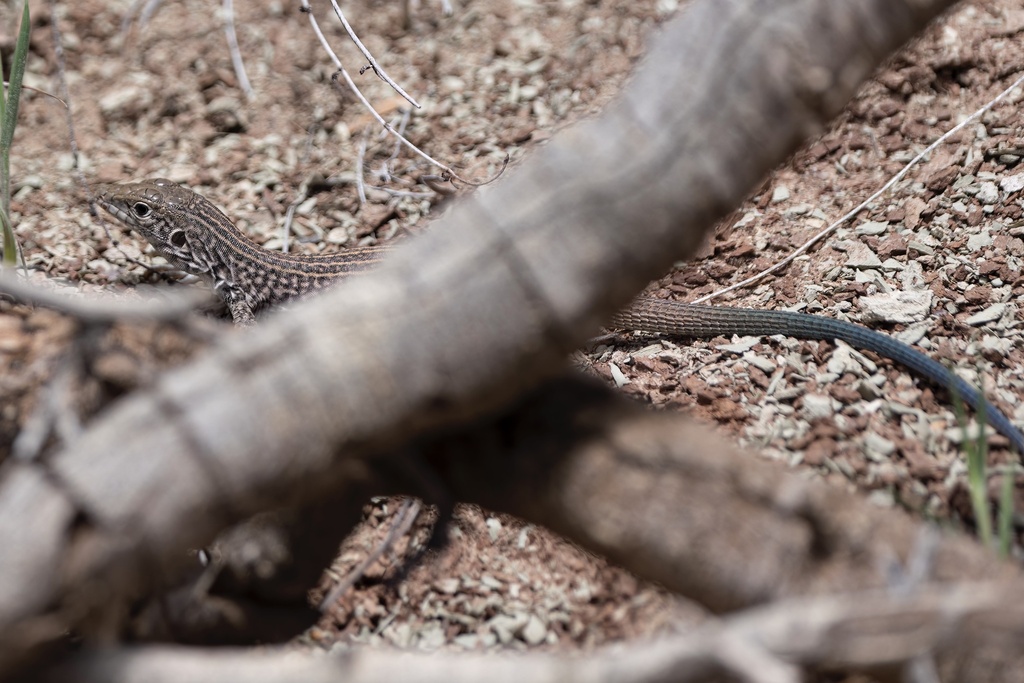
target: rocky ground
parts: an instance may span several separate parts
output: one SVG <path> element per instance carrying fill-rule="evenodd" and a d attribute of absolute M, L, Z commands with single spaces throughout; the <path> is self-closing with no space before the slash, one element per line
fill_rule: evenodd
<path fill-rule="evenodd" d="M 64 107 L 39 95 L 26 95 L 12 157 L 17 231 L 32 278 L 128 295 L 140 284 L 163 282 L 144 243 L 89 214 L 87 184 L 162 176 L 188 184 L 215 202 L 265 246 L 315 252 L 386 241 L 417 232 L 449 199 L 429 177 L 438 170 L 388 139 L 352 96 L 331 86 L 332 67 L 295 3 L 238 3 L 238 42 L 255 91 L 251 101 L 240 91 L 214 2 L 198 0 L 164 4 L 145 22 L 123 2 L 80 1 L 58 6 L 78 163 L 73 159 Z M 863 322 L 909 342 L 953 367 L 1018 422 L 1024 424 L 1024 367 L 1017 299 L 1024 293 L 1020 89 L 950 138 L 868 208 L 776 275 L 715 302 L 761 308 L 787 308 Z M 891 363 L 830 344 L 755 338 L 692 342 L 621 334 L 579 354 L 577 364 L 659 409 L 684 410 L 712 423 L 755 453 L 866 494 L 881 505 L 899 505 L 955 525 L 971 525 L 959 428 L 949 400 Z M 360 36 L 388 72 L 424 105 L 414 112 L 363 65 L 335 18 L 316 8 L 325 32 L 376 109 L 428 153 L 473 179 L 494 176 L 508 155 L 514 164 L 565 125 L 601 110 L 642 56 L 647 36 L 677 10 L 676 1 L 462 0 L 450 18 L 428 1 L 406 18 L 402 3 L 353 0 L 342 5 Z M 700 617 L 696 610 L 538 528 L 478 509 L 460 509 L 449 548 L 422 561 L 400 585 L 391 582 L 406 555 L 427 537 L 428 512 L 365 572 L 305 640 L 326 647 L 374 640 L 428 648 L 529 647 L 580 648 L 651 633 Z M 1000 92 L 1024 71 L 1024 12 L 1011 0 L 966 2 L 879 71 L 832 126 L 775 173 L 718 230 L 701 257 L 651 285 L 651 294 L 693 301 L 770 266 L 875 192 L 921 150 Z M 74 330 L 61 316 L 0 300 L 0 457 L 6 456 L 45 393 Z M 316 598 L 372 554 L 398 516 L 401 500 L 383 499 L 367 504 L 365 523 L 347 540 Z M 49 5 L 33 1 L 34 31 L 27 84 L 59 94 Z M 173 339 L 135 341 L 165 366 L 181 359 Z M 144 385 L 148 376 L 114 362 L 108 384 Z M 0 52 L 11 54 L 13 13 L 0 7 Z M 993 436 L 991 460 L 997 468 L 1016 461 L 1003 437 Z M 288 234 L 283 229 L 286 209 L 298 205 Z"/>

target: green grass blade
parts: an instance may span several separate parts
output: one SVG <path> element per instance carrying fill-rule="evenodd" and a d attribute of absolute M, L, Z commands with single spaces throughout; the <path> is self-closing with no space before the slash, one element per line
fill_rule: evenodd
<path fill-rule="evenodd" d="M 1011 465 L 1007 465 L 1003 476 L 998 517 L 998 536 L 1000 557 L 1009 558 L 1011 540 L 1013 529 L 1013 517 L 1015 482 L 1015 468 Z"/>
<path fill-rule="evenodd" d="M 992 524 L 987 493 L 987 461 L 988 451 L 985 430 L 986 426 L 984 408 L 980 410 L 976 419 L 979 434 L 976 439 L 970 437 L 968 426 L 969 422 L 960 396 L 954 391 L 953 398 L 954 409 L 962 434 L 962 446 L 966 456 L 968 492 L 976 523 L 978 539 L 987 547 L 991 547 L 993 537 Z"/>
<path fill-rule="evenodd" d="M 6 105 L 0 129 L 0 149 L 10 150 L 13 140 L 24 73 L 27 60 L 27 54 L 29 45 L 30 19 L 28 2 L 25 0 L 21 24 L 12 62 L 6 101 Z"/>
<path fill-rule="evenodd" d="M 12 228 L 5 213 L 0 212 L 0 227 L 2 227 L 3 241 L 2 239 L 3 249 L 3 257 L 4 265 L 16 265 L 17 246 Z"/>
<path fill-rule="evenodd" d="M 15 130 L 29 43 L 30 19 L 28 0 L 24 0 L 22 18 L 13 58 L 6 96 L 0 96 L 0 215 L 0 226 L 3 236 L 3 264 L 14 266 L 17 262 L 17 247 L 10 218 L 10 153 Z"/>
<path fill-rule="evenodd" d="M 991 547 L 993 535 L 987 492 L 987 475 L 985 461 L 987 457 L 987 448 L 974 442 L 966 445 L 968 471 L 968 488 L 976 523 L 979 540 L 986 546 Z"/>

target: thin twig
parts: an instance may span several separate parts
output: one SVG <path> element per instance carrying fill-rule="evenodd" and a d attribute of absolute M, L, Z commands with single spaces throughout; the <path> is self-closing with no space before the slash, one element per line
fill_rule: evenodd
<path fill-rule="evenodd" d="M 412 19 L 412 14 L 419 9 L 420 5 L 419 0 L 405 0 L 403 11 L 403 25 L 407 31 L 411 27 Z M 453 6 L 449 0 L 440 0 L 441 9 L 444 16 L 449 17 L 453 16 L 454 12 Z"/>
<path fill-rule="evenodd" d="M 411 110 L 403 107 L 402 110 L 402 116 L 398 128 L 399 135 L 405 136 L 406 129 L 411 118 Z M 401 150 L 401 143 L 396 139 L 392 153 L 385 163 L 389 164 L 396 160 Z"/>
<path fill-rule="evenodd" d="M 762 271 L 737 283 L 694 300 L 692 303 L 702 303 L 757 282 L 791 263 L 799 256 L 807 251 L 815 244 L 861 212 L 865 208 L 899 181 L 917 164 L 951 136 L 989 110 L 1024 82 L 1024 74 L 997 96 L 944 134 L 918 154 L 876 192 L 836 221 L 818 233 L 781 261 Z"/>
<path fill-rule="evenodd" d="M 501 176 L 507 166 L 509 160 L 507 156 L 501 168 L 493 177 L 483 181 L 474 181 L 461 177 L 450 167 L 434 159 L 407 139 L 399 134 L 372 106 L 356 85 L 336 54 L 327 41 L 319 26 L 307 0 L 302 0 L 302 11 L 309 16 L 311 25 L 321 44 L 335 65 L 337 70 L 332 76 L 332 83 L 339 88 L 338 75 L 342 76 L 351 91 L 382 127 L 397 138 L 411 150 L 429 163 L 441 169 L 447 178 L 454 178 L 467 185 L 478 186 L 486 185 Z"/>
<path fill-rule="evenodd" d="M 367 148 L 367 140 L 366 129 L 361 136 L 359 144 L 357 148 L 356 171 L 356 179 L 355 179 L 360 206 L 366 205 L 367 200 L 365 190 L 364 172 L 365 156 Z"/>
<path fill-rule="evenodd" d="M 83 298 L 74 298 L 31 285 L 12 273 L 0 272 L 0 293 L 9 297 L 20 303 L 56 310 L 87 324 L 108 324 L 120 321 L 135 320 L 167 322 L 178 322 L 201 305 L 211 300 L 210 294 L 194 289 L 184 292 L 175 292 L 157 300 L 152 299 L 143 301 L 125 300 L 110 296 Z"/>
<path fill-rule="evenodd" d="M 329 594 L 321 601 L 319 608 L 321 612 L 325 612 L 333 605 L 364 575 L 366 571 L 388 551 L 396 539 L 405 535 L 420 513 L 420 502 L 415 499 L 405 499 L 389 528 L 386 536 L 368 556 L 331 590 Z"/>
<path fill-rule="evenodd" d="M 631 643 L 629 648 L 604 647 L 571 659 L 548 652 L 518 653 L 411 653 L 369 648 L 344 653 L 343 657 L 305 656 L 290 650 L 218 650 L 215 654 L 196 648 L 130 648 L 92 652 L 53 671 L 45 680 L 113 683 L 149 679 L 222 681 L 244 669 L 246 680 L 267 683 L 302 680 L 344 680 L 354 682 L 400 679 L 407 682 L 443 680 L 449 682 L 599 680 L 608 683 L 719 680 L 723 677 L 760 683 L 795 683 L 812 671 L 873 671 L 929 657 L 931 652 L 952 649 L 958 655 L 997 665 L 1012 663 L 1024 626 L 1020 582 L 934 583 L 902 601 L 881 591 L 787 599 L 723 617 L 691 630 L 647 642 Z M 995 641 L 993 648 L 978 653 L 968 649 L 984 637 Z M 931 680 L 929 670 L 917 670 L 915 682 Z"/>
<path fill-rule="evenodd" d="M 245 69 L 237 39 L 235 28 L 233 8 L 233 0 L 223 0 L 223 15 L 225 33 L 234 70 L 240 86 L 247 99 L 251 101 L 255 99 L 255 95 Z"/>
<path fill-rule="evenodd" d="M 121 34 L 127 34 L 135 22 L 141 31 L 147 24 L 162 2 L 162 0 L 134 0 L 122 20 L 121 29 Z M 135 14 L 139 14 L 138 22 L 135 21 Z M 139 13 L 140 7 L 145 4 Z"/>
<path fill-rule="evenodd" d="M 70 102 L 71 102 L 66 75 L 66 62 L 62 36 L 58 21 L 51 20 L 51 28 L 57 67 L 58 85 L 61 97 L 56 98 L 63 103 L 65 108 L 65 123 L 68 133 L 68 139 L 72 157 L 72 167 L 79 185 L 87 193 L 88 186 L 83 171 L 79 162 L 79 149 L 75 132 L 73 115 Z M 52 18 L 58 16 L 56 0 L 50 0 L 49 5 Z"/>
<path fill-rule="evenodd" d="M 382 191 L 392 196 L 396 197 L 420 199 L 431 199 L 436 196 L 437 192 L 419 192 L 403 190 L 397 190 L 386 186 L 368 185 L 369 188 Z"/>
<path fill-rule="evenodd" d="M 303 191 L 294 201 L 289 204 L 282 229 L 282 253 L 289 253 L 291 227 L 296 209 L 308 196 L 307 192 Z"/>
<path fill-rule="evenodd" d="M 27 85 L 21 84 L 21 89 L 35 92 L 40 95 L 51 98 L 61 103 L 66 107 L 68 106 L 66 102 L 60 98 L 44 90 Z M 3 88 L 7 88 L 9 85 L 9 81 L 2 81 Z"/>
<path fill-rule="evenodd" d="M 396 92 L 418 109 L 423 107 L 387 74 L 360 40 L 348 22 L 336 0 L 331 0 L 332 5 L 337 15 L 341 21 L 347 33 L 367 60 L 375 74 L 394 89 Z"/>

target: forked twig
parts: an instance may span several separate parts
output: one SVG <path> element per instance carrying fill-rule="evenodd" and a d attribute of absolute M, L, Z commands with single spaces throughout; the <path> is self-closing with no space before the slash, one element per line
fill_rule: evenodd
<path fill-rule="evenodd" d="M 358 37 L 348 22 L 336 0 L 331 0 L 332 5 L 336 13 L 348 34 L 369 63 L 369 66 L 379 78 L 390 85 L 394 90 L 411 104 L 417 108 L 422 108 L 422 106 L 387 74 L 375 59 Z"/>
<path fill-rule="evenodd" d="M 308 15 L 311 25 L 321 44 L 336 67 L 336 71 L 332 76 L 332 83 L 339 88 L 338 76 L 343 77 L 349 89 L 384 129 L 393 135 L 411 150 L 432 165 L 442 169 L 445 179 L 454 179 L 467 185 L 476 186 L 485 185 L 493 181 L 502 174 L 509 161 L 507 156 L 499 172 L 485 181 L 472 181 L 461 176 L 448 166 L 433 158 L 402 135 L 378 113 L 359 89 L 337 55 L 327 41 L 317 22 L 310 6 L 308 0 L 302 0 L 302 11 Z"/>

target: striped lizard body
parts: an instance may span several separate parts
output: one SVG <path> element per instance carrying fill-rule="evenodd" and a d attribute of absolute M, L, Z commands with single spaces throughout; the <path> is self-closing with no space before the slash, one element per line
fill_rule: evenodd
<path fill-rule="evenodd" d="M 227 303 L 236 324 L 252 324 L 261 308 L 277 305 L 329 285 L 348 274 L 369 268 L 380 261 L 388 247 L 353 247 L 337 253 L 317 255 L 285 254 L 264 249 L 240 232 L 223 212 L 201 196 L 164 178 L 138 183 L 100 186 L 97 196 L 101 206 L 152 244 L 157 251 L 177 267 L 207 280 Z M 897 362 L 985 415 L 985 420 L 1008 438 L 1016 452 L 1024 454 L 1024 436 L 1001 411 L 986 401 L 981 393 L 947 368 L 917 350 L 889 336 L 849 322 L 804 313 L 699 305 L 642 297 L 615 316 L 612 323 L 623 328 L 693 338 L 739 335 L 782 335 L 811 340 L 841 340 L 860 350 L 869 350 Z"/>

